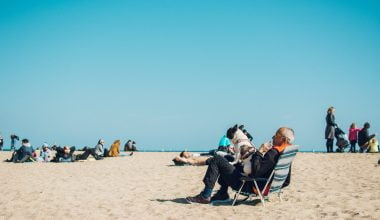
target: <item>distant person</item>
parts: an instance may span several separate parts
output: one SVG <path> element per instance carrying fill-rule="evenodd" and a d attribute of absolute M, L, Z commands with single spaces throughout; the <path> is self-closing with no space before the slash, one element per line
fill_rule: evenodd
<path fill-rule="evenodd" d="M 56 154 L 54 158 L 50 161 L 53 162 L 74 162 L 75 160 L 75 154 L 74 156 L 75 147 L 64 146 L 63 148 L 59 146 L 54 145 L 52 148 L 56 150 Z"/>
<path fill-rule="evenodd" d="M 218 147 L 218 149 L 216 150 L 220 151 L 229 152 L 229 147 L 230 149 L 231 143 L 229 139 L 228 139 L 226 135 L 223 135 L 219 142 Z"/>
<path fill-rule="evenodd" d="M 352 123 L 349 130 L 349 136 L 350 146 L 351 144 L 350 152 L 355 153 L 356 153 L 356 146 L 358 137 L 358 133 L 361 129 L 362 128 L 357 128 L 355 123 Z"/>
<path fill-rule="evenodd" d="M 111 146 L 108 154 L 109 157 L 118 157 L 120 153 L 120 144 L 121 144 L 120 140 L 116 140 Z"/>
<path fill-rule="evenodd" d="M 372 138 L 369 142 L 368 151 L 370 153 L 378 153 L 379 151 L 379 144 L 377 139 L 376 138 Z"/>
<path fill-rule="evenodd" d="M 124 151 L 137 151 L 136 145 L 135 147 L 136 142 L 131 140 L 128 140 L 124 147 Z"/>
<path fill-rule="evenodd" d="M 200 154 L 188 152 L 186 151 L 182 151 L 179 156 L 177 156 L 171 161 L 173 161 L 175 165 L 179 166 L 184 165 L 188 165 L 199 166 L 206 165 L 206 160 L 211 157 L 209 156 L 201 156 Z"/>
<path fill-rule="evenodd" d="M 369 135 L 369 131 L 370 126 L 369 122 L 366 122 L 364 125 L 363 129 L 358 133 L 358 144 L 360 148 L 359 151 L 362 152 L 366 152 L 368 151 L 369 143 L 370 145 L 370 140 L 376 136 L 375 134 Z"/>
<path fill-rule="evenodd" d="M 87 159 L 89 155 L 91 155 L 97 160 L 105 159 L 104 158 L 104 147 L 105 141 L 101 139 L 97 142 L 99 143 L 93 148 L 86 148 L 85 152 L 82 154 L 76 156 L 76 159 L 79 160 L 85 160 Z"/>
<path fill-rule="evenodd" d="M 3 138 L 0 132 L 0 151 L 2 151 L 4 142 Z"/>
<path fill-rule="evenodd" d="M 11 150 L 14 151 L 15 149 L 15 142 L 18 141 L 19 141 L 19 137 L 17 135 L 13 134 L 10 136 L 11 140 Z"/>
<path fill-rule="evenodd" d="M 327 140 L 326 143 L 327 152 L 329 153 L 333 152 L 334 139 L 335 135 L 335 128 L 337 125 L 335 122 L 335 113 L 336 109 L 334 107 L 330 107 L 329 109 L 328 107 L 326 118 L 325 139 Z"/>
<path fill-rule="evenodd" d="M 49 145 L 46 143 L 45 142 L 42 146 L 39 157 L 36 159 L 40 162 L 50 162 L 51 158 L 51 152 L 49 148 Z"/>
<path fill-rule="evenodd" d="M 7 162 L 21 163 L 34 161 L 33 156 L 34 150 L 30 143 L 28 139 L 23 139 L 22 142 L 22 146 L 16 151 L 14 151 L 10 160 L 7 160 Z"/>

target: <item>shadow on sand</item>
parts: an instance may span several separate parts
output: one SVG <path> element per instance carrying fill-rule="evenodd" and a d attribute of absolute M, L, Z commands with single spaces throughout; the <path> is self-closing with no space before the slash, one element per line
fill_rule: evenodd
<path fill-rule="evenodd" d="M 191 204 L 187 202 L 185 198 L 177 198 L 175 199 L 160 199 L 150 200 L 153 201 L 157 201 L 163 203 L 168 202 L 172 202 L 182 204 Z"/>

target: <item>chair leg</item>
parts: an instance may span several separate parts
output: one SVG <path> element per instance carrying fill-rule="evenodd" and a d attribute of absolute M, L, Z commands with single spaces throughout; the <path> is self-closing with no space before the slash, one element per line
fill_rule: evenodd
<path fill-rule="evenodd" d="M 245 184 L 245 182 L 244 180 L 238 192 L 236 193 L 235 194 L 234 199 L 232 205 L 233 206 L 234 206 L 238 198 L 239 194 L 240 194 L 242 189 Z"/>
<path fill-rule="evenodd" d="M 282 201 L 282 194 L 281 196 L 282 192 L 281 189 L 278 194 L 279 194 L 279 199 L 281 203 Z"/>
<path fill-rule="evenodd" d="M 255 186 L 259 195 L 259 197 L 264 207 L 265 207 L 265 202 L 259 188 L 256 181 L 254 181 Z"/>

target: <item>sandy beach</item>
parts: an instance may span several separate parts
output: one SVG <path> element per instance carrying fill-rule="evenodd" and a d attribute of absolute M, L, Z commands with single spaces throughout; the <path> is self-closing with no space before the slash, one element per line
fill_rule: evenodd
<path fill-rule="evenodd" d="M 33 163 L 17 164 L 0 162 L 0 186 L 1 190 L 0 205 L 0 219 L 303 219 L 307 218 L 316 219 L 324 218 L 331 219 L 380 219 L 380 166 L 376 166 L 379 154 L 347 154 L 298 153 L 293 164 L 291 185 L 284 192 L 283 196 L 284 200 L 280 203 L 276 196 L 272 196 L 265 208 L 260 204 L 244 203 L 234 207 L 223 205 L 216 206 L 195 204 L 187 204 L 183 198 L 199 193 L 203 186 L 202 179 L 207 166 L 197 167 L 188 166 L 180 167 L 173 166 L 171 160 L 178 153 L 137 153 L 131 157 L 107 158 L 101 161 L 80 162 L 63 164 L 51 163 Z M 10 157 L 10 152 L 0 152 L 1 161 Z"/>

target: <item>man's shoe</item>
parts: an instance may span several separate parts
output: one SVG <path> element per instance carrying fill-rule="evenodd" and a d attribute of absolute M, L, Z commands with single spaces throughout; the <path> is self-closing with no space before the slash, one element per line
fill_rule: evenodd
<path fill-rule="evenodd" d="M 211 202 L 220 201 L 226 201 L 230 199 L 229 194 L 227 193 L 221 193 L 218 191 L 215 195 L 211 197 Z"/>
<path fill-rule="evenodd" d="M 192 203 L 208 204 L 210 203 L 210 198 L 204 198 L 200 193 L 199 195 L 192 197 L 187 197 L 186 200 L 187 202 Z"/>

